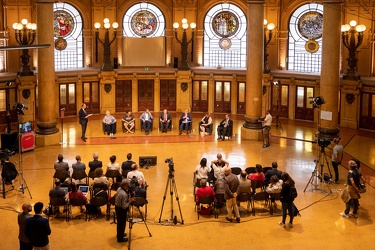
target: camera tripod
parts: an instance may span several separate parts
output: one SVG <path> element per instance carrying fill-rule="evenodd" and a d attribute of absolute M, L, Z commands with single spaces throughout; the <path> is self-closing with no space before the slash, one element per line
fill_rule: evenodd
<path fill-rule="evenodd" d="M 161 223 L 161 219 L 163 211 L 164 205 L 166 199 L 168 188 L 169 186 L 169 190 L 171 199 L 171 216 L 169 220 L 168 221 L 173 223 L 173 225 L 177 224 L 178 223 L 177 218 L 177 216 L 174 216 L 173 201 L 173 196 L 175 193 L 175 196 L 178 206 L 181 219 L 181 224 L 184 224 L 184 222 L 180 205 L 179 200 L 177 189 L 174 177 L 174 173 L 173 171 L 169 171 L 168 179 L 166 185 L 165 191 L 164 193 L 161 211 L 159 219 L 159 223 Z"/>
<path fill-rule="evenodd" d="M 150 237 L 152 237 L 152 235 L 147 225 L 145 218 L 140 210 L 140 207 L 147 204 L 147 200 L 145 198 L 141 197 L 134 197 L 135 201 L 131 203 L 131 206 L 128 213 L 129 230 L 128 245 L 128 249 L 130 249 L 131 248 L 132 230 L 134 224 L 137 223 L 134 219 L 134 209 L 135 207 L 138 211 L 144 224 L 145 225 Z M 146 210 L 147 212 L 147 207 Z"/>
<path fill-rule="evenodd" d="M 318 151 L 318 159 L 315 159 L 314 162 L 316 164 L 311 176 L 304 190 L 304 193 L 310 183 L 313 186 L 315 190 L 318 190 L 325 191 L 322 189 L 317 188 L 319 187 L 318 180 L 320 181 L 322 185 L 326 185 L 326 186 L 331 194 L 333 192 L 329 186 L 331 177 L 332 176 L 329 165 L 328 157 L 325 153 L 325 148 L 326 147 L 318 145 L 320 146 L 320 151 Z M 329 172 L 329 176 L 323 173 L 324 166 L 326 163 L 328 171 Z M 318 139 L 318 143 L 319 145 L 319 141 Z"/>

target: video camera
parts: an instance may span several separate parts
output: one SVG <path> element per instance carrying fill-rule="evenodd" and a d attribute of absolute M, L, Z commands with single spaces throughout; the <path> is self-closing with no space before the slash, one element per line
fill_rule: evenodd
<path fill-rule="evenodd" d="M 25 104 L 17 102 L 15 102 L 13 106 L 13 111 L 14 109 L 17 113 L 18 114 L 24 115 L 23 109 L 24 110 L 28 110 L 28 109 L 25 105 Z"/>
<path fill-rule="evenodd" d="M 15 155 L 15 151 L 11 151 L 7 149 L 3 150 L 0 150 L 0 161 L 4 161 L 5 159 L 14 155 Z"/>
<path fill-rule="evenodd" d="M 169 172 L 170 174 L 174 173 L 174 164 L 172 156 L 171 158 L 169 158 L 165 159 L 165 163 L 168 163 L 169 168 Z"/>
<path fill-rule="evenodd" d="M 330 145 L 331 143 L 332 142 L 328 139 L 318 139 L 318 145 L 323 148 L 324 148 Z"/>
<path fill-rule="evenodd" d="M 130 179 L 129 184 L 129 191 L 130 197 L 135 197 L 135 191 L 137 187 L 140 187 L 140 185 L 138 181 L 138 178 L 135 176 L 134 176 Z"/>
<path fill-rule="evenodd" d="M 312 100 L 311 99 L 309 103 L 313 105 L 313 109 L 314 108 L 320 107 L 323 104 L 325 104 L 325 101 L 323 97 L 321 96 L 316 96 L 318 97 L 313 97 Z"/>

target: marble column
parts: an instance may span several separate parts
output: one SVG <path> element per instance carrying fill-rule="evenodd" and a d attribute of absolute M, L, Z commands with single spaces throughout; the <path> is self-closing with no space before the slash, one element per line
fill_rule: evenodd
<path fill-rule="evenodd" d="M 248 31 L 247 61 L 246 84 L 246 109 L 245 122 L 241 130 L 241 138 L 245 139 L 262 140 L 261 123 L 257 123 L 258 119 L 262 114 L 262 91 L 263 71 L 264 35 L 264 7 L 265 1 L 257 0 L 247 0 L 248 9 L 247 13 L 248 19 Z"/>
<path fill-rule="evenodd" d="M 57 113 L 56 114 L 57 99 L 50 97 L 55 95 L 56 88 L 54 62 L 54 44 L 53 21 L 54 18 L 53 13 L 53 6 L 54 0 L 36 0 L 37 28 L 37 44 L 50 44 L 50 47 L 41 49 L 38 50 L 38 66 L 37 70 L 38 78 L 38 108 L 39 114 L 38 114 L 36 134 L 37 134 L 36 143 L 39 146 L 45 146 L 55 144 L 60 141 L 59 129 L 56 127 L 57 123 L 56 119 Z"/>
<path fill-rule="evenodd" d="M 325 99 L 325 104 L 321 104 L 319 117 L 320 123 L 318 129 L 320 133 L 318 137 L 331 139 L 337 135 L 339 131 L 338 126 L 338 106 L 340 82 L 340 57 L 341 49 L 340 51 L 341 37 L 341 25 L 342 1 L 338 0 L 323 0 L 323 11 L 324 15 L 323 22 L 323 34 L 321 75 L 320 94 Z"/>

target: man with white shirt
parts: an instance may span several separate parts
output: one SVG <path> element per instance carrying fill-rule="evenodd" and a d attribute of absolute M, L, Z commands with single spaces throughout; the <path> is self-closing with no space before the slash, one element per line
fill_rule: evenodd
<path fill-rule="evenodd" d="M 151 129 L 152 121 L 153 117 L 148 109 L 146 109 L 146 111 L 141 115 L 140 119 L 143 123 L 144 128 L 146 136 L 147 135 L 149 134 L 150 127 Z"/>
<path fill-rule="evenodd" d="M 272 120 L 272 115 L 270 113 L 270 109 L 266 110 L 266 115 L 264 119 L 265 120 L 259 120 L 257 121 L 262 122 L 263 132 L 263 141 L 264 143 L 263 148 L 267 148 L 270 147 L 269 137 L 269 133 L 271 128 Z"/>

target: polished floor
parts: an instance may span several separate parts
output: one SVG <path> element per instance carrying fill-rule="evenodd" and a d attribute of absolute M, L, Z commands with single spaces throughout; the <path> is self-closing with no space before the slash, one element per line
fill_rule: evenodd
<path fill-rule="evenodd" d="M 217 141 L 215 135 L 200 137 L 197 131 L 199 117 L 194 117 L 192 134 L 179 136 L 176 126 L 166 134 L 158 132 L 157 127 L 147 136 L 137 128 L 135 134 L 123 134 L 119 127 L 115 139 L 111 139 L 102 133 L 100 119 L 90 119 L 87 135 L 88 139 L 86 143 L 80 140 L 80 127 L 75 119 L 66 119 L 63 124 L 61 144 L 33 150 L 22 154 L 21 158 L 16 154 L 12 160 L 22 163 L 17 166 L 22 168 L 28 188 L 24 194 L 14 191 L 7 193 L 6 199 L 0 198 L 0 216 L 2 223 L 0 230 L 0 249 L 17 249 L 18 245 L 17 213 L 24 202 L 34 203 L 38 201 L 48 203 L 48 192 L 52 185 L 53 165 L 59 153 L 63 154 L 65 159 L 70 165 L 75 162 L 75 156 L 79 154 L 85 164 L 92 159 L 92 153 L 99 152 L 99 159 L 106 165 L 111 155 L 116 155 L 119 163 L 124 161 L 128 152 L 133 152 L 133 160 L 138 161 L 139 156 L 157 156 L 157 165 L 142 170 L 149 185 L 147 223 L 152 236 L 150 237 L 144 224 L 133 224 L 131 249 L 232 249 L 236 248 L 263 249 L 315 249 L 319 248 L 336 249 L 368 249 L 373 243 L 375 208 L 374 193 L 375 132 L 341 129 L 346 161 L 352 157 L 360 159 L 362 163 L 362 171 L 370 184 L 360 200 L 359 218 L 344 219 L 338 214 L 343 211 L 345 206 L 340 197 L 347 171 L 344 167 L 340 166 L 340 184 L 319 185 L 315 186 L 308 184 L 315 166 L 314 161 L 317 157 L 316 144 L 310 142 L 315 139 L 316 125 L 311 123 L 281 120 L 282 128 L 272 127 L 271 148 L 262 149 L 262 143 L 257 141 L 242 141 L 240 134 L 242 121 L 240 116 L 234 118 L 234 136 L 230 140 Z M 230 223 L 225 220 L 225 209 L 217 220 L 212 216 L 201 216 L 199 221 L 194 210 L 192 178 L 194 169 L 203 156 L 210 161 L 215 159 L 217 153 L 221 153 L 231 166 L 245 168 L 259 163 L 264 166 L 270 166 L 272 161 L 277 161 L 280 169 L 289 173 L 295 179 L 299 194 L 295 202 L 302 216 L 295 218 L 294 228 L 281 228 L 277 223 L 281 219 L 280 202 L 273 216 L 266 210 L 261 210 L 261 204 L 256 204 L 256 215 L 252 215 L 245 210 L 244 204 L 240 207 L 241 223 Z M 68 222 L 57 217 L 50 220 L 52 231 L 50 238 L 51 249 L 118 249 L 128 247 L 128 243 L 116 243 L 116 226 L 101 216 L 88 222 L 83 219 L 75 219 Z M 173 157 L 175 170 L 174 177 L 177 189 L 171 198 L 169 190 L 165 192 L 168 179 L 168 166 L 163 160 Z M 182 224 L 172 225 L 167 221 L 175 215 Z M 222 117 L 213 117 L 216 125 Z M 180 216 L 177 197 L 181 208 L 182 218 Z M 325 151 L 330 156 L 330 146 Z M 322 171 L 328 172 L 326 165 Z"/>

